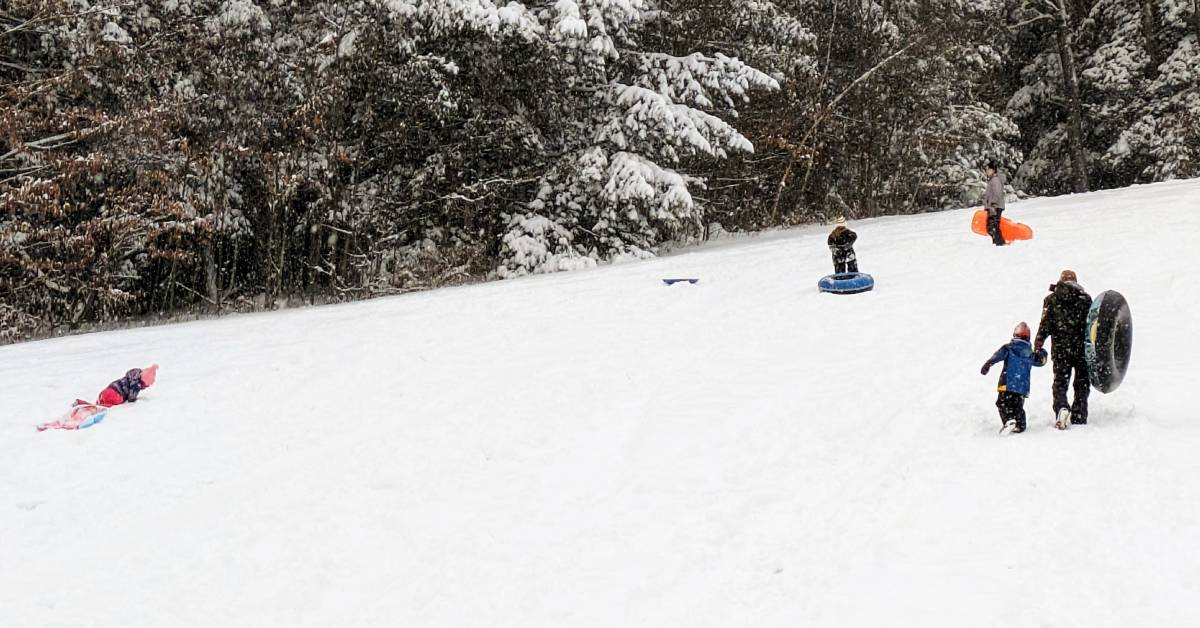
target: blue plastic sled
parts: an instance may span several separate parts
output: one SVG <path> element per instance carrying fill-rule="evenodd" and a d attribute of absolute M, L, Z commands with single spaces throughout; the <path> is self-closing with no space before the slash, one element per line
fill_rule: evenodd
<path fill-rule="evenodd" d="M 90 427 L 102 421 L 105 417 L 107 413 L 107 409 L 88 418 L 78 426 L 78 429 L 82 429 Z"/>
<path fill-rule="evenodd" d="M 665 278 L 662 280 L 665 285 L 669 286 L 679 282 L 686 282 L 690 284 L 696 284 L 699 280 L 699 278 L 673 278 L 669 279 Z"/>
<path fill-rule="evenodd" d="M 872 276 L 864 273 L 840 273 L 822 277 L 817 284 L 820 291 L 836 294 L 853 294 L 865 292 L 873 289 L 874 283 Z"/>

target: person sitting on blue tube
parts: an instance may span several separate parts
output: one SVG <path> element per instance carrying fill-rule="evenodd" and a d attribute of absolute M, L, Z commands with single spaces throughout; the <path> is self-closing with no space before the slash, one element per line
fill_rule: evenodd
<path fill-rule="evenodd" d="M 847 227 L 847 222 L 845 216 L 839 216 L 835 221 L 835 227 L 828 237 L 827 243 L 832 253 L 834 268 L 834 272 L 837 274 L 858 272 L 857 258 L 853 246 L 857 237 L 856 233 Z"/>

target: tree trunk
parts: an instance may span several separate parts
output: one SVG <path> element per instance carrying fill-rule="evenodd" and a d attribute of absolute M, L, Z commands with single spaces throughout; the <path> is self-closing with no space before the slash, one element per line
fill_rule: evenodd
<path fill-rule="evenodd" d="M 284 187 L 282 180 L 280 159 L 279 155 L 271 155 L 268 174 L 269 182 L 267 191 L 268 197 L 266 204 L 267 220 L 265 231 L 266 241 L 260 258 L 264 281 L 264 309 L 274 310 L 280 297 L 282 288 L 282 264 L 277 262 L 276 254 L 284 250 L 283 235 L 284 208 L 281 207 Z"/>
<path fill-rule="evenodd" d="M 1193 0 L 1193 24 L 1197 40 L 1197 44 L 1200 45 L 1200 0 Z"/>
<path fill-rule="evenodd" d="M 1157 30 L 1154 9 L 1154 0 L 1142 0 L 1141 13 L 1142 28 L 1144 40 L 1144 46 L 1150 62 L 1147 75 L 1153 77 L 1157 75 L 1157 69 L 1162 61 L 1155 40 Z"/>
<path fill-rule="evenodd" d="M 263 309 L 271 309 L 271 305 L 274 301 L 274 281 L 273 262 L 275 218 L 274 185 L 268 191 L 269 196 L 265 208 L 265 224 L 262 236 L 262 245 L 256 260 L 259 266 L 262 279 L 263 302 Z"/>
<path fill-rule="evenodd" d="M 795 160 L 793 155 L 789 150 L 789 155 L 786 167 L 783 175 L 778 183 L 776 192 L 773 199 L 770 220 L 770 224 L 773 226 L 777 224 L 777 220 L 780 202 L 783 192 L 786 187 L 792 172 Z"/>
<path fill-rule="evenodd" d="M 289 214 L 290 198 L 281 203 L 279 224 L 280 232 L 277 237 L 278 245 L 278 254 L 276 270 L 276 291 L 277 299 L 283 299 L 283 307 L 288 307 L 288 302 L 294 290 L 294 286 L 288 282 L 292 278 L 285 273 L 288 266 L 288 255 L 291 220 Z M 273 305 L 272 310 L 277 307 Z"/>
<path fill-rule="evenodd" d="M 1072 174 L 1073 191 L 1077 193 L 1089 192 L 1087 169 L 1087 162 L 1083 142 L 1081 104 L 1070 30 L 1070 25 L 1065 2 L 1058 5 L 1060 13 L 1056 39 L 1066 93 L 1069 116 L 1068 140 Z"/>
<path fill-rule="evenodd" d="M 174 299 L 176 283 L 176 274 L 178 266 L 177 258 L 173 257 L 168 277 L 167 288 L 167 293 L 166 297 L 167 301 L 165 313 L 169 317 L 174 314 L 175 310 Z M 178 249 L 178 244 L 175 248 Z"/>
<path fill-rule="evenodd" d="M 212 241 L 210 240 L 204 244 L 205 278 L 205 283 L 208 296 L 216 313 L 219 313 L 220 305 L 220 293 L 218 285 L 217 268 Z"/>

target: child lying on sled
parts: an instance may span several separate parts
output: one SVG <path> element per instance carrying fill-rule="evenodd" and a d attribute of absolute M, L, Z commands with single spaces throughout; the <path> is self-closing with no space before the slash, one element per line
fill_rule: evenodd
<path fill-rule="evenodd" d="M 37 426 L 38 431 L 53 429 L 76 430 L 90 427 L 104 418 L 109 407 L 136 401 L 140 392 L 154 383 L 158 366 L 154 364 L 144 369 L 131 369 L 120 379 L 113 382 L 100 393 L 95 404 L 77 398 L 70 410 L 59 419 L 41 424 Z"/>
<path fill-rule="evenodd" d="M 114 381 L 99 394 L 96 405 L 108 407 L 136 401 L 141 390 L 150 387 L 155 381 L 158 365 L 154 364 L 144 369 L 135 368 L 130 370 L 120 379 Z"/>

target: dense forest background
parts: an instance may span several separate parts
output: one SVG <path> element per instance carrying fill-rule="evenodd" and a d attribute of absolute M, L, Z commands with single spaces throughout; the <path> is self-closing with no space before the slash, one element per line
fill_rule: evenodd
<path fill-rule="evenodd" d="M 0 343 L 131 321 L 354 299 L 488 278 L 505 278 L 654 255 L 664 245 L 731 231 L 971 205 L 982 195 L 981 163 L 999 160 L 1016 191 L 1044 196 L 1200 175 L 1200 0 L 533 0 L 500 4 L 487 0 L 156 0 L 150 1 L 0 0 Z"/>

